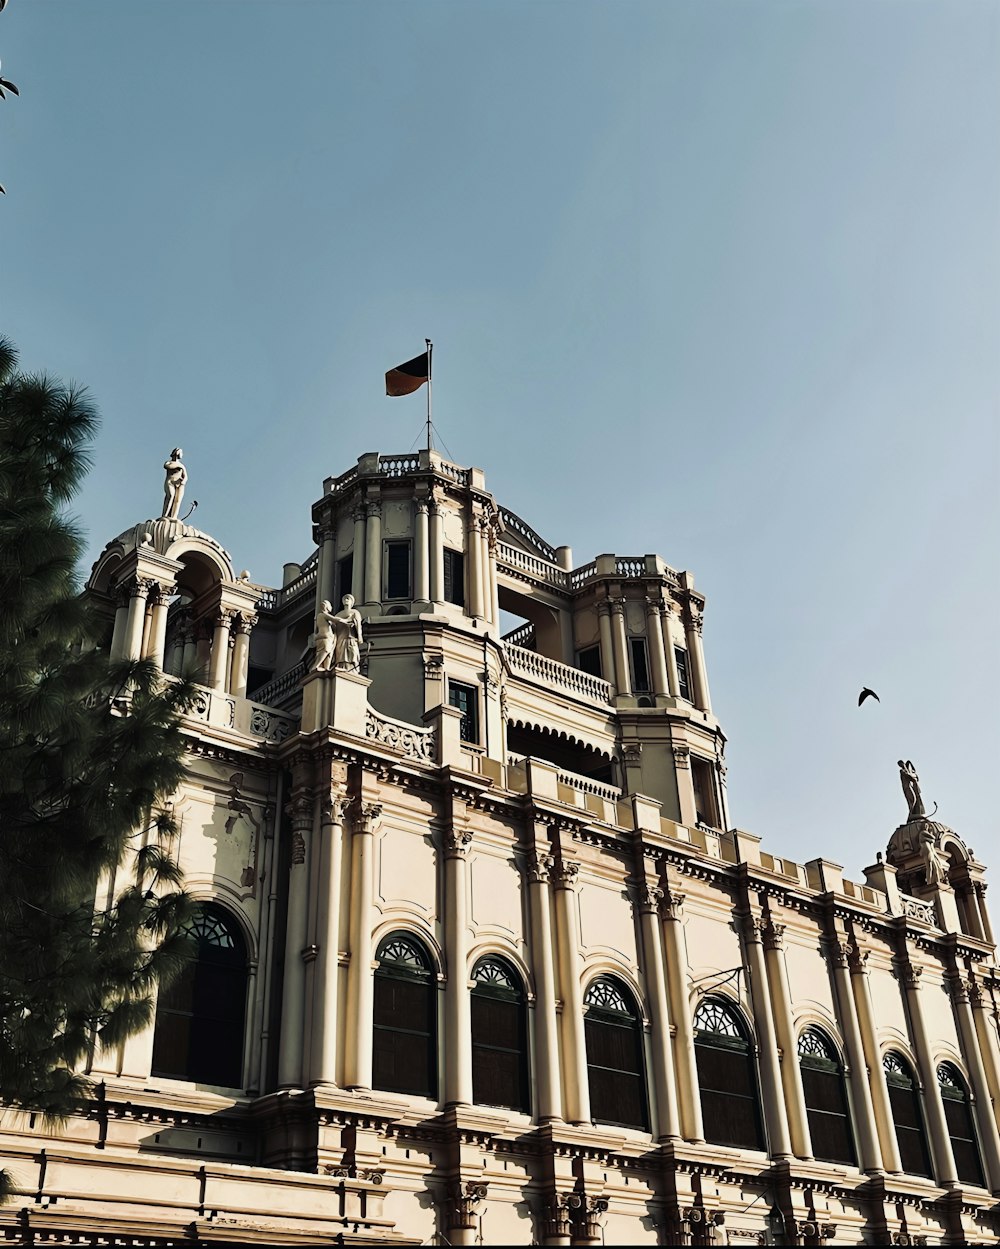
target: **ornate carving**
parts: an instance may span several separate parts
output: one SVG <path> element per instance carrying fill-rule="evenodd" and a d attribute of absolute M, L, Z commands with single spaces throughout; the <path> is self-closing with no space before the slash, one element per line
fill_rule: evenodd
<path fill-rule="evenodd" d="M 171 452 L 163 467 L 165 471 L 164 492 L 164 501 L 160 519 L 179 519 L 181 503 L 188 475 L 182 460 L 182 448 L 176 447 Z"/>
<path fill-rule="evenodd" d="M 626 765 L 637 766 L 640 764 L 642 751 L 642 742 L 626 742 L 622 744 L 622 755 Z"/>
<path fill-rule="evenodd" d="M 366 514 L 369 519 L 381 518 L 381 502 L 377 500 L 369 500 L 366 506 Z"/>
<path fill-rule="evenodd" d="M 435 755 L 435 735 L 433 730 L 410 726 L 381 716 L 369 708 L 366 715 L 366 737 L 398 751 L 407 757 L 424 762 L 433 762 Z"/>
<path fill-rule="evenodd" d="M 449 1230 L 474 1230 L 476 1213 L 480 1204 L 486 1199 L 489 1184 L 480 1182 L 468 1182 L 454 1185 L 449 1190 L 445 1205 L 448 1226 Z"/>
<path fill-rule="evenodd" d="M 233 627 L 236 634 L 249 635 L 258 621 L 257 615 L 252 612 L 240 612 L 236 614 Z"/>
<path fill-rule="evenodd" d="M 599 617 L 609 618 L 611 610 L 611 605 L 607 599 L 597 601 L 597 610 Z"/>
<path fill-rule="evenodd" d="M 547 883 L 556 861 L 552 855 L 534 851 L 525 856 L 525 868 L 529 881 L 533 883 Z"/>
<path fill-rule="evenodd" d="M 904 914 L 907 918 L 914 919 L 926 924 L 933 926 L 935 921 L 933 905 L 929 902 L 911 897 L 902 897 Z"/>
<path fill-rule="evenodd" d="M 569 889 L 574 888 L 580 871 L 580 864 L 559 859 L 552 868 L 553 878 L 557 888 Z"/>
<path fill-rule="evenodd" d="M 834 967 L 847 968 L 850 956 L 856 951 L 854 945 L 845 939 L 838 937 L 828 938 L 824 943 L 824 949 L 827 957 Z"/>
<path fill-rule="evenodd" d="M 953 976 L 946 981 L 949 994 L 953 1002 L 957 1005 L 969 1005 L 969 993 L 968 986 L 960 976 Z"/>
<path fill-rule="evenodd" d="M 366 505 L 362 502 L 353 508 L 352 513 L 352 519 L 355 524 L 366 521 L 367 511 Z"/>
<path fill-rule="evenodd" d="M 768 921 L 763 930 L 763 937 L 765 948 L 779 950 L 783 948 L 783 935 L 786 929 L 787 925 L 783 923 L 778 923 L 769 917 Z"/>
<path fill-rule="evenodd" d="M 672 747 L 675 760 L 675 768 L 682 770 L 688 770 L 690 765 L 690 747 L 685 744 L 676 744 Z"/>
<path fill-rule="evenodd" d="M 292 828 L 291 839 L 291 867 L 305 863 L 306 851 L 305 833 L 312 827 L 313 811 L 312 797 L 306 792 L 293 793 L 291 800 L 286 808 Z"/>
<path fill-rule="evenodd" d="M 415 501 L 415 511 L 417 515 L 427 515 L 429 508 L 429 500 L 426 498 L 417 498 Z"/>
<path fill-rule="evenodd" d="M 436 653 L 426 655 L 424 661 L 424 671 L 426 679 L 438 680 L 443 678 L 444 674 L 444 660 L 443 655 Z"/>
<path fill-rule="evenodd" d="M 616 597 L 609 600 L 611 610 L 615 615 L 623 617 L 625 612 L 625 600 L 621 597 Z"/>
<path fill-rule="evenodd" d="M 665 894 L 662 889 L 647 882 L 641 882 L 634 887 L 634 896 L 635 904 L 640 910 L 656 912 Z"/>
<path fill-rule="evenodd" d="M 667 889 L 662 892 L 659 905 L 662 918 L 680 922 L 683 915 L 683 907 L 686 894 Z"/>
<path fill-rule="evenodd" d="M 450 827 L 444 830 L 443 839 L 443 844 L 446 854 L 450 857 L 464 857 L 473 839 L 473 832 L 468 829 Z"/>
<path fill-rule="evenodd" d="M 922 975 L 923 969 L 908 963 L 902 968 L 902 976 L 905 986 L 909 989 L 918 989 L 920 978 Z"/>
<path fill-rule="evenodd" d="M 349 808 L 355 800 L 352 796 L 346 794 L 337 785 L 331 785 L 328 791 L 324 793 L 321 804 L 321 815 L 323 823 L 337 825 L 342 824 Z"/>
<path fill-rule="evenodd" d="M 356 831 L 368 834 L 374 834 L 381 821 L 383 810 L 382 804 L 374 803 L 360 805 L 356 819 Z"/>
<path fill-rule="evenodd" d="M 867 974 L 867 965 L 871 951 L 867 950 L 862 951 L 855 944 L 849 956 L 849 963 L 852 973 L 858 975 Z"/>

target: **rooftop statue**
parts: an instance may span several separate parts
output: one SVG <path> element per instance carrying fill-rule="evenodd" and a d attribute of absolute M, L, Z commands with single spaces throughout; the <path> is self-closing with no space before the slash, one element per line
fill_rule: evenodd
<path fill-rule="evenodd" d="M 913 820 L 927 816 L 921 793 L 918 775 L 914 766 L 911 761 L 899 760 L 900 780 L 908 805 L 908 820 Z"/>
<path fill-rule="evenodd" d="M 354 606 L 355 600 L 349 593 L 342 598 L 342 611 L 333 615 L 330 600 L 323 600 L 316 617 L 314 671 L 328 671 L 335 666 L 342 669 L 357 671 L 360 666 L 360 646 L 362 639 L 362 616 Z"/>
<path fill-rule="evenodd" d="M 172 450 L 168 459 L 164 464 L 165 473 L 164 494 L 164 501 L 161 519 L 178 519 L 185 486 L 187 479 L 187 471 L 182 461 L 182 449 L 178 447 Z"/>
<path fill-rule="evenodd" d="M 332 612 L 332 606 L 329 600 L 323 600 L 316 617 L 315 634 L 315 655 L 313 665 L 313 671 L 328 671 L 333 667 L 335 641 L 334 622 L 336 618 Z"/>

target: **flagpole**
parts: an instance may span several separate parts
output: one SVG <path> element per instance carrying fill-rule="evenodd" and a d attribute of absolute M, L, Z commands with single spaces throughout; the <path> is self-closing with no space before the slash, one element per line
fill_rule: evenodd
<path fill-rule="evenodd" d="M 431 340 L 425 338 L 425 343 L 427 348 L 428 366 L 427 393 L 427 414 L 426 423 L 427 427 L 426 431 L 427 435 L 427 450 L 430 452 L 432 448 L 432 420 L 431 416 L 432 408 L 432 353 L 433 345 Z"/>

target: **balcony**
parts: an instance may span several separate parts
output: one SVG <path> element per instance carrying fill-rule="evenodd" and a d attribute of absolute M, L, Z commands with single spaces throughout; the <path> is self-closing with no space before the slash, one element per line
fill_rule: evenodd
<path fill-rule="evenodd" d="M 511 672 L 570 696 L 575 699 L 602 707 L 611 706 L 611 686 L 607 681 L 574 667 L 508 642 L 505 646 L 505 652 Z"/>

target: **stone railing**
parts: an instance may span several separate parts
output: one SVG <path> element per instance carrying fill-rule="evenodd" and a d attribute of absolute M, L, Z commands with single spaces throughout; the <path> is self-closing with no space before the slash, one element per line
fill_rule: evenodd
<path fill-rule="evenodd" d="M 277 589 L 268 589 L 263 592 L 257 600 L 256 605 L 257 612 L 274 611 L 278 606 L 280 601 L 281 591 Z"/>
<path fill-rule="evenodd" d="M 465 486 L 469 485 L 470 474 L 470 470 L 441 459 L 436 466 L 440 473 L 454 481 L 458 484 Z"/>
<path fill-rule="evenodd" d="M 366 717 L 366 737 L 400 753 L 406 757 L 422 762 L 433 763 L 436 757 L 435 733 L 433 729 L 420 727 L 379 714 L 369 708 Z"/>
<path fill-rule="evenodd" d="M 574 588 L 582 585 L 593 576 L 595 575 L 597 570 L 596 561 L 591 562 L 571 571 L 569 575 L 569 583 Z"/>
<path fill-rule="evenodd" d="M 540 555 L 549 562 L 556 563 L 556 549 L 546 542 L 521 517 L 501 505 L 499 511 L 505 527 L 516 533 L 521 537 Z"/>
<path fill-rule="evenodd" d="M 278 600 L 278 605 L 282 605 L 303 594 L 315 586 L 318 575 L 318 563 L 314 563 L 312 567 L 302 573 L 294 580 L 277 592 Z"/>
<path fill-rule="evenodd" d="M 336 493 L 352 483 L 358 478 L 358 467 L 354 466 L 343 474 L 329 482 L 329 486 L 328 493 Z"/>
<path fill-rule="evenodd" d="M 900 893 L 900 898 L 903 908 L 903 912 L 906 918 L 915 920 L 936 927 L 937 923 L 933 903 Z"/>
<path fill-rule="evenodd" d="M 616 802 L 622 798 L 624 792 L 619 788 L 607 783 L 603 783 L 579 774 L 560 770 L 556 775 L 559 782 L 578 791 L 596 795 L 610 802 Z"/>
<path fill-rule="evenodd" d="M 514 645 L 506 645 L 505 652 L 511 671 L 542 682 L 580 699 L 605 706 L 611 703 L 611 686 L 607 681 L 527 649 Z"/>
<path fill-rule="evenodd" d="M 265 742 L 276 743 L 283 740 L 295 729 L 296 719 L 263 704 L 202 687 L 196 692 L 194 704 L 184 717 L 188 722 L 201 723 L 249 735 Z"/>
<path fill-rule="evenodd" d="M 396 477 L 419 471 L 420 463 L 418 454 L 410 455 L 395 455 L 379 456 L 378 463 L 379 472 L 391 477 Z"/>
<path fill-rule="evenodd" d="M 646 571 L 646 564 L 645 557 L 616 557 L 616 575 L 627 578 L 636 579 L 644 576 Z"/>
<path fill-rule="evenodd" d="M 306 673 L 306 661 L 301 661 L 286 672 L 254 691 L 254 701 L 265 706 L 273 706 L 286 694 L 295 689 Z"/>
<path fill-rule="evenodd" d="M 535 650 L 535 625 L 529 621 L 519 626 L 502 637 L 504 644 L 514 645 L 531 650 Z"/>
<path fill-rule="evenodd" d="M 568 586 L 568 574 L 556 565 L 503 542 L 497 544 L 497 567 L 504 567 L 528 580 L 534 580 L 564 591 Z"/>

